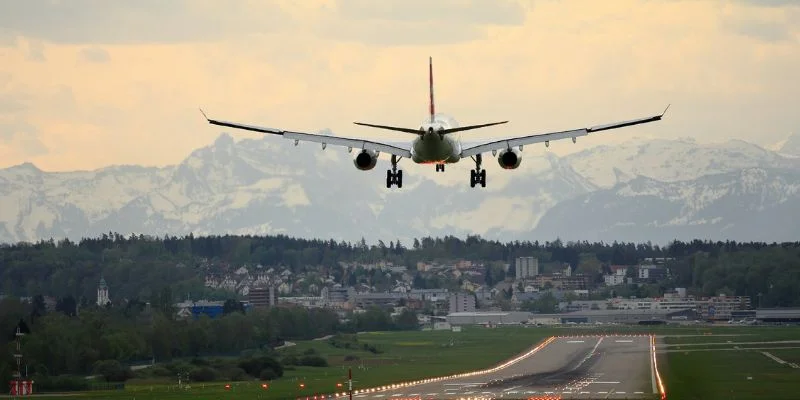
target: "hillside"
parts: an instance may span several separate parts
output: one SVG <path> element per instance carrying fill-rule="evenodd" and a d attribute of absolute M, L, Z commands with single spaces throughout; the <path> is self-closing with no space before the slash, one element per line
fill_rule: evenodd
<path fill-rule="evenodd" d="M 421 236 L 477 234 L 499 240 L 531 239 L 550 240 L 559 234 L 564 240 L 599 236 L 604 240 L 632 238 L 659 241 L 666 238 L 692 239 L 696 236 L 724 239 L 733 233 L 740 240 L 793 240 L 798 232 L 780 212 L 798 215 L 796 208 L 777 199 L 795 199 L 800 161 L 741 141 L 702 145 L 689 140 L 636 140 L 616 146 L 599 146 L 561 158 L 537 149 L 527 150 L 521 168 L 514 171 L 501 170 L 493 159 L 486 162 L 490 184 L 483 190 L 467 186 L 467 163 L 452 166 L 438 176 L 409 163 L 403 165 L 407 178 L 403 190 L 387 190 L 382 183 L 388 163 L 382 159 L 372 172 L 357 171 L 346 151 L 322 150 L 316 146 L 293 146 L 278 138 L 235 140 L 224 133 L 212 144 L 196 150 L 177 165 L 161 168 L 134 166 L 113 166 L 92 171 L 47 173 L 28 163 L 0 170 L 0 242 L 33 241 L 49 237 L 78 239 L 107 232 L 163 234 L 285 234 L 293 236 L 333 238 L 337 240 L 408 240 Z M 710 193 L 752 183 L 768 191 L 768 199 L 755 194 L 726 193 L 723 203 L 706 201 Z M 724 221 L 724 225 L 707 224 L 698 229 L 700 219 Z M 579 217 L 584 212 L 596 212 L 610 206 L 614 211 Z M 702 214 L 687 205 L 706 204 Z M 753 225 L 753 221 L 769 220 L 775 225 Z"/>

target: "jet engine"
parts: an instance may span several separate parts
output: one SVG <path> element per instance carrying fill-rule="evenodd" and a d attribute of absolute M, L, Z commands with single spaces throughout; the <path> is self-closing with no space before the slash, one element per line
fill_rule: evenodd
<path fill-rule="evenodd" d="M 516 169 L 521 164 L 522 156 L 516 150 L 512 149 L 507 149 L 500 152 L 498 156 L 498 162 L 500 166 L 504 169 Z"/>
<path fill-rule="evenodd" d="M 376 166 L 378 158 L 378 153 L 373 151 L 365 149 L 358 153 L 355 157 L 353 162 L 357 169 L 362 170 L 371 170 Z"/>

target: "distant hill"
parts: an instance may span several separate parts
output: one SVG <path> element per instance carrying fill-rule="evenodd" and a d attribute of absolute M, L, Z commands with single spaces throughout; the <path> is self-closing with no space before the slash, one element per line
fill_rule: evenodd
<path fill-rule="evenodd" d="M 521 168 L 515 171 L 502 171 L 492 159 L 484 163 L 489 171 L 487 189 L 469 188 L 467 170 L 472 164 L 450 166 L 443 175 L 428 174 L 408 162 L 402 166 L 407 172 L 403 189 L 385 189 L 383 179 L 388 162 L 381 160 L 373 172 L 357 171 L 346 151 L 309 145 L 294 146 L 279 138 L 246 139 L 237 142 L 224 133 L 211 145 L 196 150 L 178 165 L 166 167 L 115 166 L 84 172 L 45 172 L 28 163 L 0 170 L 0 242 L 32 241 L 49 237 L 78 239 L 107 232 L 157 234 L 286 234 L 291 236 L 353 240 L 401 239 L 407 241 L 415 237 L 478 234 L 500 240 L 530 239 L 551 240 L 559 235 L 564 240 L 587 238 L 647 240 L 709 238 L 751 240 L 794 240 L 800 236 L 800 225 L 787 216 L 796 216 L 800 161 L 741 141 L 702 145 L 689 140 L 636 140 L 617 146 L 599 146 L 561 158 L 535 149 L 525 151 Z M 452 184 L 452 176 L 465 175 L 460 184 Z"/>

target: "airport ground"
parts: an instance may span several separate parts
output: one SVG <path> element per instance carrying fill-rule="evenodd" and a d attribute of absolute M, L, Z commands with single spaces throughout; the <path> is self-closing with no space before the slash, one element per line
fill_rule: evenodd
<path fill-rule="evenodd" d="M 382 351 L 378 354 L 333 347 L 324 340 L 301 342 L 282 351 L 301 352 L 313 348 L 330 360 L 331 366 L 323 368 L 301 367 L 285 371 L 284 377 L 271 382 L 267 389 L 262 388 L 260 382 L 232 382 L 230 388 L 225 388 L 226 382 L 192 383 L 179 389 L 175 383 L 136 380 L 128 382 L 124 391 L 108 391 L 69 394 L 70 399 L 294 399 L 344 391 L 348 367 L 353 369 L 354 388 L 362 390 L 354 394 L 354 400 L 398 400 L 416 398 L 493 398 L 516 399 L 543 398 L 661 398 L 654 392 L 649 360 L 648 333 L 657 336 L 656 356 L 657 365 L 669 399 L 797 399 L 800 388 L 800 327 L 727 326 L 713 327 L 616 327 L 611 328 L 537 328 L 505 327 L 495 328 L 467 327 L 460 332 L 442 331 L 414 332 L 377 332 L 358 335 L 358 341 L 373 344 Z M 529 351 L 542 342 L 547 342 L 545 346 L 505 368 L 486 374 L 371 391 L 365 389 L 489 368 Z M 346 361 L 345 357 L 354 355 L 359 359 Z"/>

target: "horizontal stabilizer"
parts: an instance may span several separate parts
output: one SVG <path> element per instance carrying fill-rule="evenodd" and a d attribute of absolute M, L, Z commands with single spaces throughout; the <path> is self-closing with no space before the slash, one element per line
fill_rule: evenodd
<path fill-rule="evenodd" d="M 425 132 L 416 129 L 397 127 L 384 125 L 368 124 L 370 123 L 353 122 L 357 125 L 369 127 L 401 132 L 410 133 L 419 135 Z"/>
<path fill-rule="evenodd" d="M 507 123 L 509 121 L 503 121 L 499 122 L 496 122 L 474 125 L 438 130 L 437 133 L 442 134 L 446 134 L 465 131 L 498 125 Z M 420 135 L 424 133 L 424 131 L 418 129 L 406 128 L 382 125 L 371 124 L 358 122 L 353 123 L 357 125 L 376 128 L 409 133 Z"/>
<path fill-rule="evenodd" d="M 482 124 L 465 126 L 461 127 L 446 129 L 441 132 L 447 134 L 452 133 L 464 131 L 477 129 L 487 127 L 504 124 L 509 121 L 502 121 L 500 122 L 495 122 Z"/>

